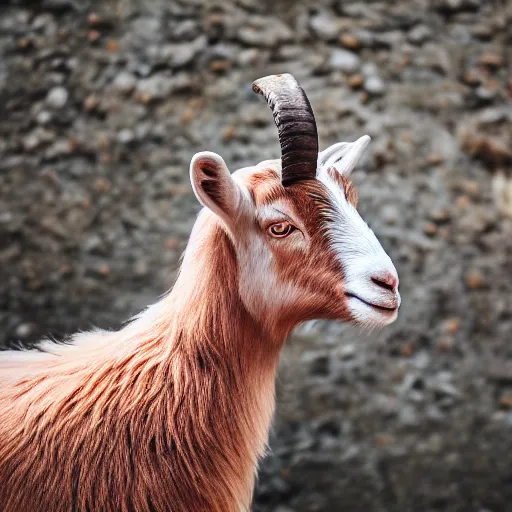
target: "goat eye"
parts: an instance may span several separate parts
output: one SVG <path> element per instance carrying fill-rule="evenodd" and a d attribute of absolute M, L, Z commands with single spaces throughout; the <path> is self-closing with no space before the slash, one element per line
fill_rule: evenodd
<path fill-rule="evenodd" d="M 271 225 L 268 229 L 269 233 L 274 237 L 282 238 L 287 236 L 296 229 L 293 225 L 288 222 L 281 222 Z"/>

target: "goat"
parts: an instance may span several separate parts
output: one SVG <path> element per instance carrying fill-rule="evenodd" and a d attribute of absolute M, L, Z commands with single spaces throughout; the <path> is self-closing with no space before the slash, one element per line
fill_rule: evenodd
<path fill-rule="evenodd" d="M 400 303 L 397 272 L 375 236 L 356 211 L 357 194 L 348 177 L 370 140 L 367 135 L 352 143 L 337 143 L 319 154 L 315 119 L 307 97 L 291 74 L 264 77 L 253 83 L 254 90 L 264 96 L 271 107 L 278 130 L 283 157 L 230 173 L 223 159 L 211 151 L 194 155 L 190 167 L 192 187 L 203 208 L 194 226 L 174 289 L 117 332 L 95 331 L 74 335 L 66 345 L 44 342 L 38 351 L 5 351 L 0 356 L 0 508 L 3 512 L 50 511 L 114 511 L 235 512 L 250 510 L 258 459 L 264 455 L 275 403 L 274 386 L 280 351 L 295 325 L 311 319 L 335 319 L 368 326 L 386 325 L 395 320 Z"/>

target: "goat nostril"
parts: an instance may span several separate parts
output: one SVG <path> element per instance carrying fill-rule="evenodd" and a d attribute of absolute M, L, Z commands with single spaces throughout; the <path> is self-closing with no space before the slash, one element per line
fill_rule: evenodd
<path fill-rule="evenodd" d="M 395 291 L 395 290 L 397 286 L 397 281 L 395 277 L 390 274 L 385 276 L 373 277 L 371 278 L 372 282 L 378 286 L 391 291 Z"/>

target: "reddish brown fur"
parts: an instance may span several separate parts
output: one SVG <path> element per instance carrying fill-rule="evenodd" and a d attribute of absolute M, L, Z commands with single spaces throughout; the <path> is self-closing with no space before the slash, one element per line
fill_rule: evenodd
<path fill-rule="evenodd" d="M 211 244 L 211 252 L 194 261 L 202 277 L 195 290 L 182 300 L 187 283 L 180 277 L 173 293 L 162 301 L 163 310 L 156 323 L 137 327 L 138 319 L 120 332 L 106 334 L 106 346 L 121 338 L 125 346 L 105 354 L 91 352 L 85 361 L 62 360 L 57 356 L 47 356 L 45 364 L 22 379 L 9 381 L 0 370 L 0 508 L 3 512 L 52 511 L 200 511 L 237 512 L 249 506 L 257 457 L 262 455 L 273 404 L 261 403 L 261 395 L 272 394 L 280 344 L 270 343 L 265 332 L 247 313 L 237 298 L 234 253 L 226 233 L 209 218 L 209 235 L 205 243 Z"/>
<path fill-rule="evenodd" d="M 278 279 L 289 281 L 306 291 L 288 311 L 282 311 L 277 330 L 247 312 L 239 296 L 237 263 L 233 243 L 212 213 L 204 215 L 193 247 L 188 250 L 179 279 L 170 295 L 117 333 L 88 333 L 77 338 L 77 347 L 56 348 L 58 355 L 44 354 L 17 363 L 0 361 L 0 508 L 3 512 L 48 511 L 109 511 L 238 512 L 249 509 L 257 459 L 263 454 L 273 410 L 274 383 L 279 353 L 287 334 L 298 322 L 313 318 L 348 318 L 344 300 L 341 271 L 326 243 L 322 222 L 331 214 L 327 192 L 322 183 L 312 180 L 283 189 L 276 172 L 268 168 L 251 177 L 250 191 L 257 206 L 279 199 L 288 200 L 299 213 L 309 242 L 305 257 L 297 257 L 297 251 L 273 248 Z M 341 180 L 347 196 L 356 201 L 350 182 Z"/>
<path fill-rule="evenodd" d="M 357 209 L 358 199 L 358 195 L 357 190 L 349 179 L 341 174 L 334 168 L 330 167 L 327 171 L 330 177 L 336 181 L 344 191 L 346 197 L 348 202 Z"/>

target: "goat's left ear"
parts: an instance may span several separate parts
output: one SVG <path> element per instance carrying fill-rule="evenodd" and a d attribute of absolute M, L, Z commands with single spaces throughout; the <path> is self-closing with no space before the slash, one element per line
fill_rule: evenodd
<path fill-rule="evenodd" d="M 371 140 L 370 136 L 366 135 L 351 143 L 342 142 L 334 144 L 320 153 L 318 157 L 318 171 L 326 170 L 333 167 L 342 175 L 347 176 L 350 174 L 363 154 Z"/>
<path fill-rule="evenodd" d="M 190 172 L 192 187 L 197 198 L 202 205 L 208 208 L 220 217 L 228 224 L 236 217 L 240 214 L 243 207 L 244 199 L 243 193 L 239 186 L 233 179 L 222 157 L 212 152 L 200 152 L 193 156 L 190 166 Z"/>

